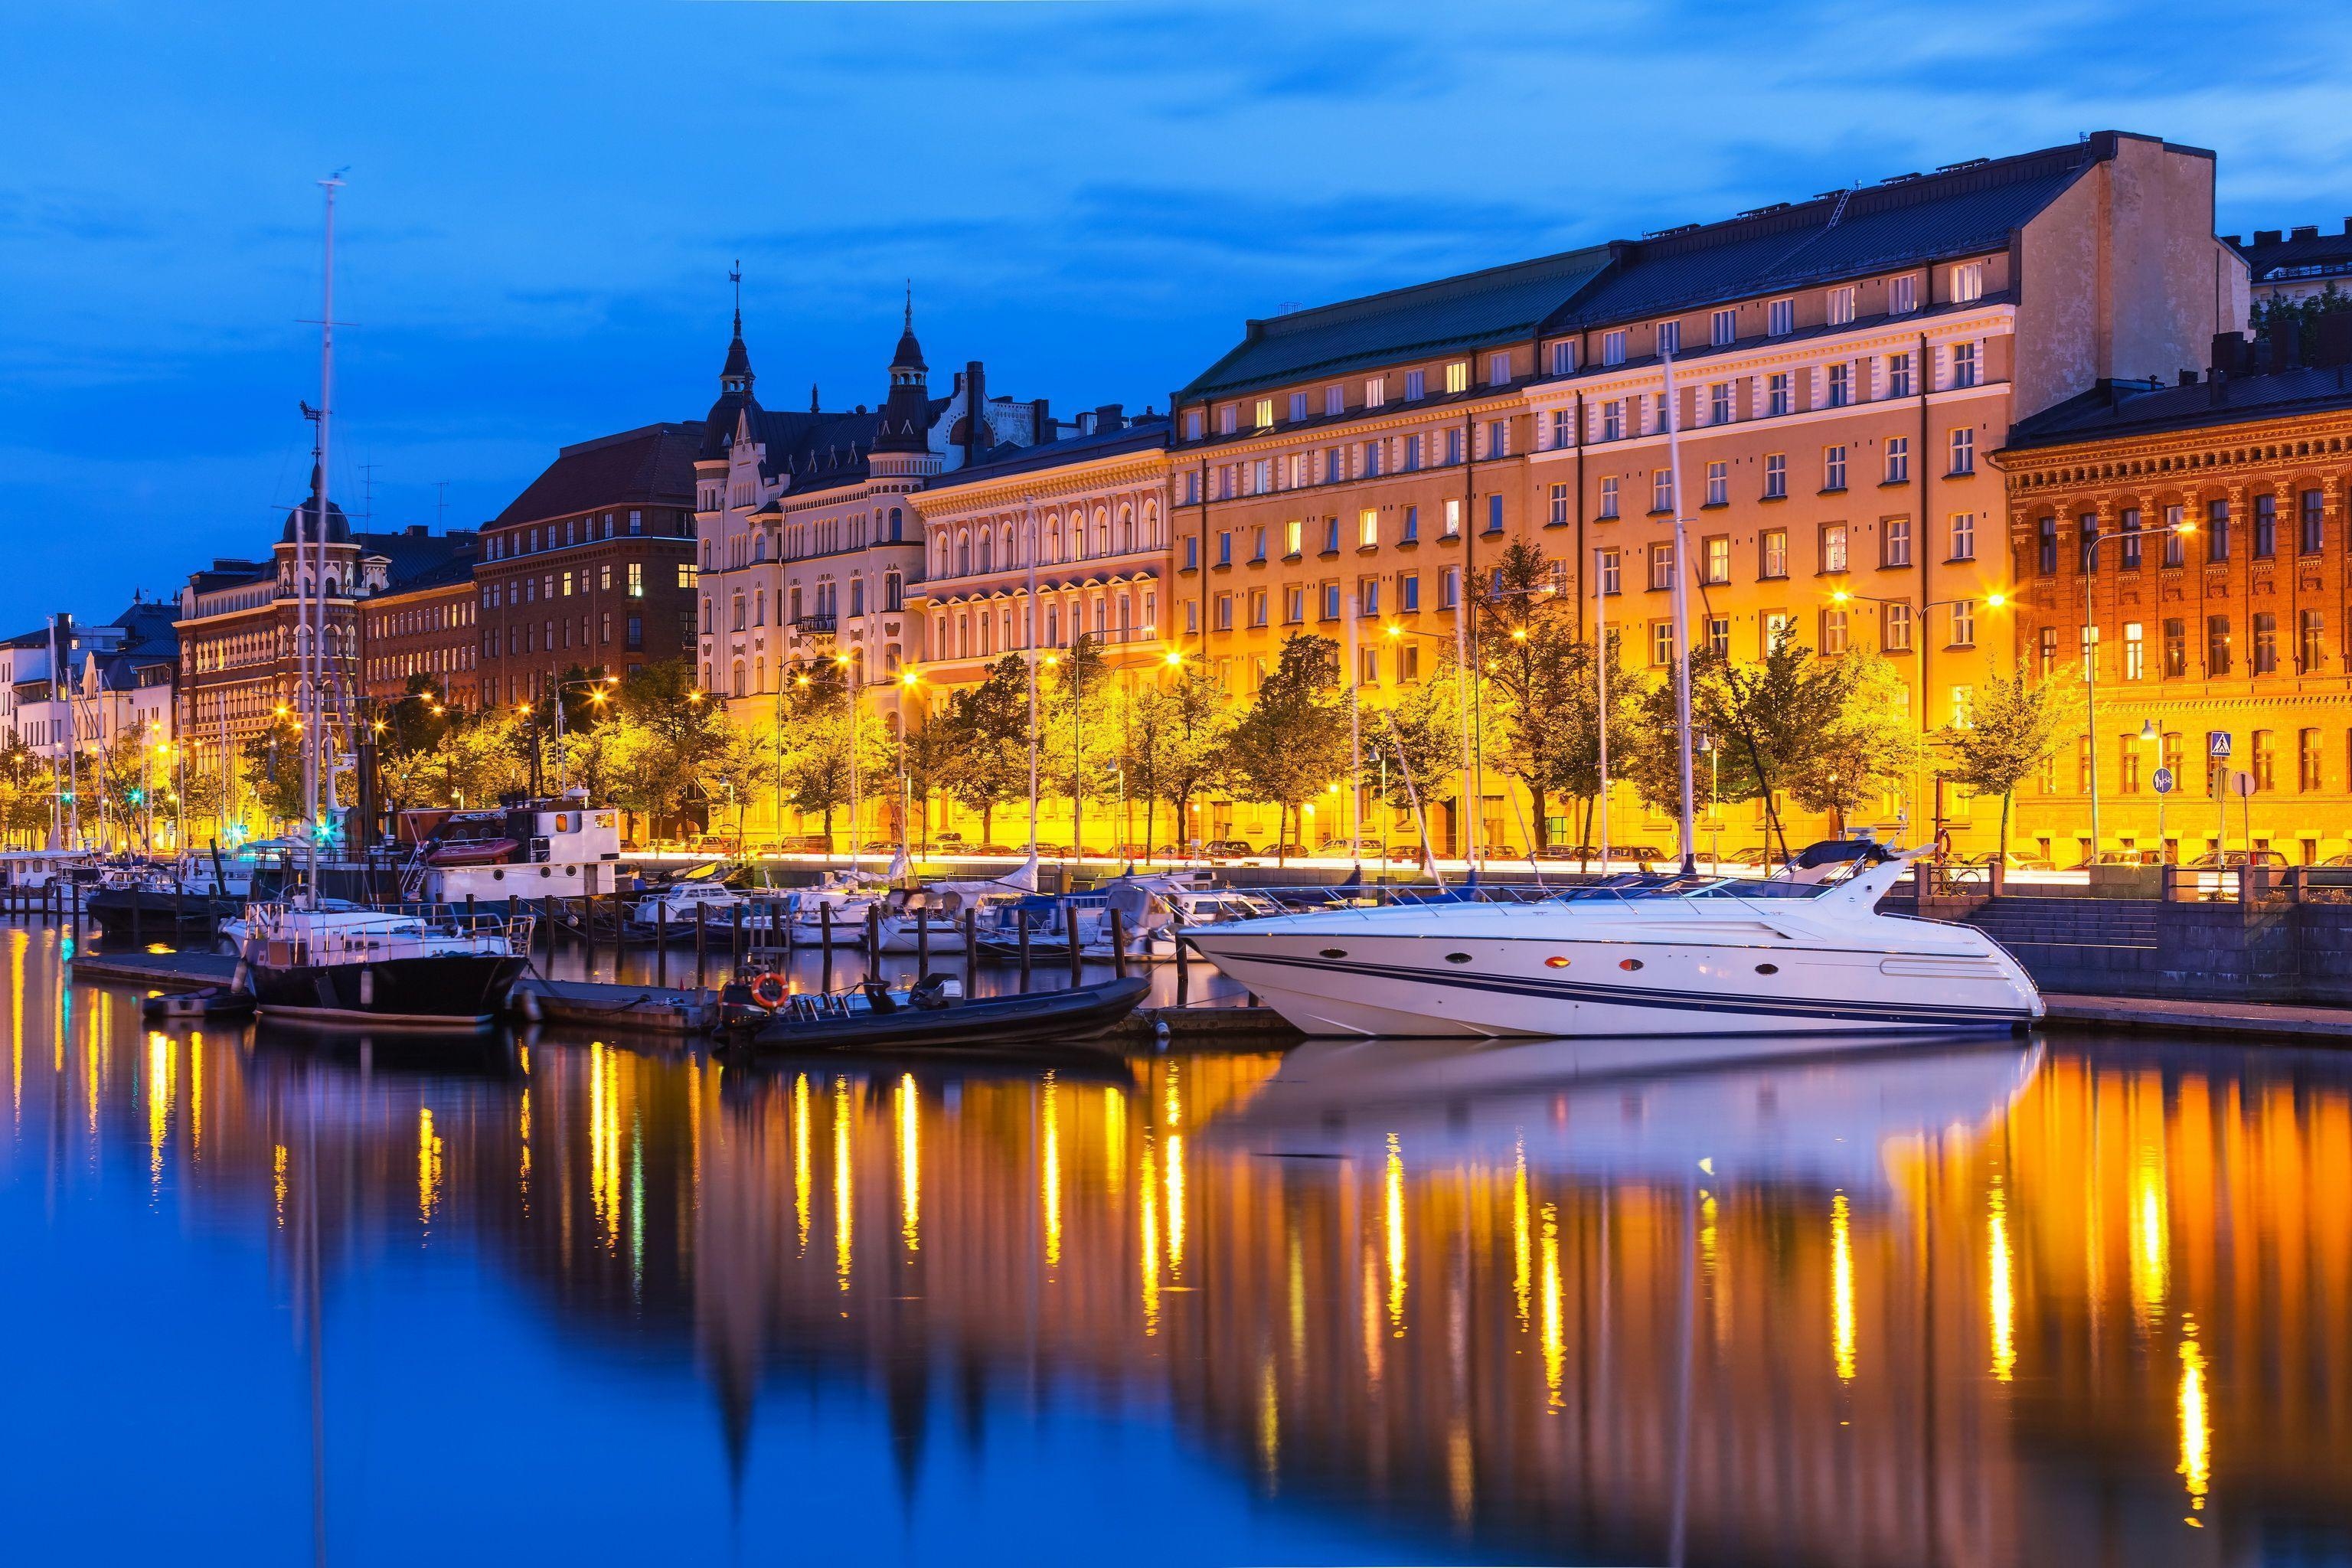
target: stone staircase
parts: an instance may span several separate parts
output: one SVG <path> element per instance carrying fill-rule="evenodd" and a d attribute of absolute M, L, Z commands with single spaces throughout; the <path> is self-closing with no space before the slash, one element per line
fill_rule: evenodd
<path fill-rule="evenodd" d="M 2021 945 L 2045 945 L 2154 948 L 2158 945 L 2158 923 L 2160 902 L 2154 900 L 2002 896 L 1989 900 L 1966 919 L 2014 951 Z"/>

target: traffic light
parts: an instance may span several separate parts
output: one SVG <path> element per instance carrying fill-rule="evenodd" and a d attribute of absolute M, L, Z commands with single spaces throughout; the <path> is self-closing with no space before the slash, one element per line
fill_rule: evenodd
<path fill-rule="evenodd" d="M 143 803 L 145 796 L 144 789 L 134 787 L 129 791 L 128 798 L 131 804 L 136 805 Z"/>

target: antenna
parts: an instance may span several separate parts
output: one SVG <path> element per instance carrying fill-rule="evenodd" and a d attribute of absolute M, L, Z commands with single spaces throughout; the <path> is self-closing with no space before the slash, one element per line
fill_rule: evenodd
<path fill-rule="evenodd" d="M 362 521 L 373 523 L 373 474 L 380 465 L 373 463 L 358 464 L 362 476 L 363 491 L 362 515 Z"/>
<path fill-rule="evenodd" d="M 446 491 L 448 480 L 436 481 L 436 524 L 437 531 L 446 533 Z"/>
<path fill-rule="evenodd" d="M 740 285 L 742 277 L 740 257 L 730 270 L 729 279 L 733 288 L 734 304 L 734 321 L 735 335 L 740 337 Z"/>

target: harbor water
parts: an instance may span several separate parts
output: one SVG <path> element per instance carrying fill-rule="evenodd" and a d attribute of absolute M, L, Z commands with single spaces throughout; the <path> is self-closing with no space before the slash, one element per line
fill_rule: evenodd
<path fill-rule="evenodd" d="M 68 981 L 68 932 L 0 921 L 7 1086 L 0 1138 L 0 1310 L 11 1343 L 0 1514 L 10 1559 L 29 1563 L 778 1562 L 2185 1563 L 2343 1560 L 2352 1552 L 2352 1056 L 2063 1036 L 1743 1058 L 1655 1041 L 1433 1047 L 1397 1042 L 999 1063 L 827 1058 L 739 1067 L 681 1042 L 548 1031 L 462 1042 L 142 1024 L 135 992 Z"/>

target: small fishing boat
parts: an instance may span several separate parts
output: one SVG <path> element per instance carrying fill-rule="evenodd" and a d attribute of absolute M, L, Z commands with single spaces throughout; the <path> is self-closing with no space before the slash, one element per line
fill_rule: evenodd
<path fill-rule="evenodd" d="M 906 990 L 894 991 L 875 981 L 843 993 L 790 995 L 745 1042 L 753 1052 L 925 1047 L 944 1050 L 1073 1043 L 1100 1035 L 1130 1014 L 1149 990 L 1149 981 L 1134 978 L 1057 990 L 982 998 L 963 998 L 953 977 L 931 973 Z"/>
<path fill-rule="evenodd" d="M 256 998 L 250 991 L 224 986 L 215 986 L 186 993 L 157 994 L 146 997 L 142 1005 L 142 1017 L 152 1021 L 173 1022 L 250 1015 L 256 1008 Z"/>

